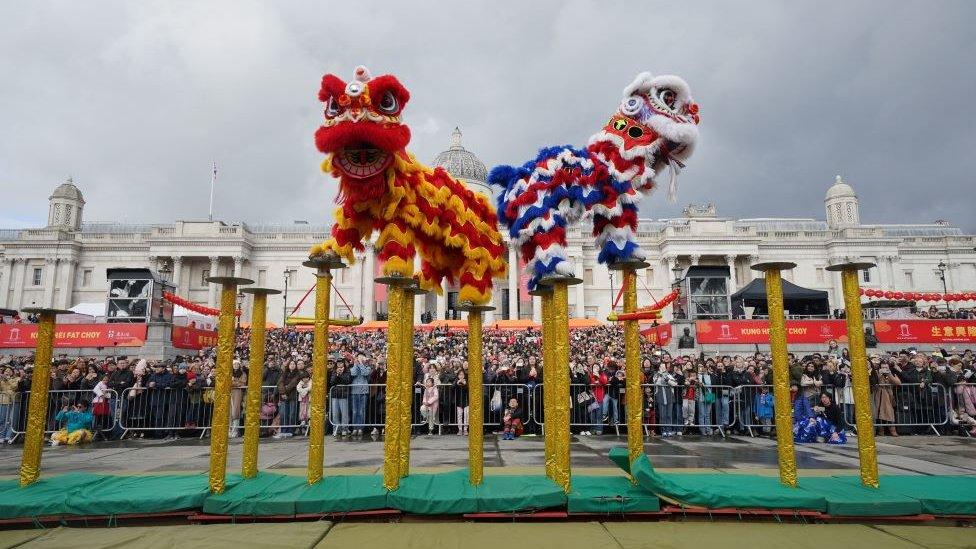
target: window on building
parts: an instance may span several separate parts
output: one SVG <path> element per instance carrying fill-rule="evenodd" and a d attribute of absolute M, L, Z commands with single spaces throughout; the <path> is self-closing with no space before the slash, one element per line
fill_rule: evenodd
<path fill-rule="evenodd" d="M 647 268 L 646 271 L 646 282 L 648 286 L 653 285 L 654 282 L 655 272 L 653 268 Z"/>
<path fill-rule="evenodd" d="M 84 269 L 82 276 L 82 287 L 90 287 L 92 282 L 92 277 L 93 269 Z"/>
<path fill-rule="evenodd" d="M 267 273 L 267 269 L 259 269 L 258 272 L 257 281 L 258 285 L 263 286 L 266 284 Z"/>
<path fill-rule="evenodd" d="M 871 282 L 871 278 L 870 269 L 865 269 L 863 272 L 863 282 L 865 283 L 869 283 Z"/>
<path fill-rule="evenodd" d="M 201 286 L 205 286 L 208 284 L 207 280 L 210 276 L 210 270 L 208 269 L 203 269 L 201 272 L 201 283 L 200 281 Z"/>
<path fill-rule="evenodd" d="M 816 281 L 821 284 L 825 282 L 825 272 L 824 268 L 818 267 L 816 269 Z"/>
<path fill-rule="evenodd" d="M 42 277 L 43 271 L 41 267 L 34 267 L 32 274 L 32 286 L 40 286 L 42 282 Z"/>
<path fill-rule="evenodd" d="M 585 268 L 584 271 L 584 277 L 583 277 L 585 285 L 593 285 L 593 268 Z"/>
<path fill-rule="evenodd" d="M 905 287 L 908 289 L 914 289 L 914 282 L 913 271 L 908 270 L 904 272 L 904 277 Z"/>

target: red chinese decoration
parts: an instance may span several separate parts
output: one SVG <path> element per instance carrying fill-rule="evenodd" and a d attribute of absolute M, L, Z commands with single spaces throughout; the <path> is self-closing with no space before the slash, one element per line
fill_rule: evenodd
<path fill-rule="evenodd" d="M 220 316 L 220 310 L 195 303 L 185 299 L 177 295 L 167 292 L 163 292 L 163 298 L 188 310 L 207 316 Z M 235 311 L 235 315 L 240 316 L 242 311 Z"/>

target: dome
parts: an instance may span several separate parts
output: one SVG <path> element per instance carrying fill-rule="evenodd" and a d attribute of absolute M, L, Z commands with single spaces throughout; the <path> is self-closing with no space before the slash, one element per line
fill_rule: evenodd
<path fill-rule="evenodd" d="M 50 199 L 54 199 L 59 198 L 77 201 L 84 203 L 84 200 L 81 191 L 75 186 L 71 177 L 69 177 L 66 181 L 57 187 L 49 198 Z"/>
<path fill-rule="evenodd" d="M 836 199 L 837 198 L 856 197 L 855 193 L 852 187 L 843 181 L 841 176 L 838 174 L 835 178 L 835 182 L 828 190 L 826 196 L 826 200 Z"/>
<path fill-rule="evenodd" d="M 483 184 L 487 181 L 487 169 L 484 163 L 474 154 L 463 147 L 460 143 L 461 133 L 457 126 L 452 134 L 452 144 L 450 148 L 438 154 L 433 161 L 435 166 L 443 167 L 446 171 L 456 178 L 469 180 Z"/>

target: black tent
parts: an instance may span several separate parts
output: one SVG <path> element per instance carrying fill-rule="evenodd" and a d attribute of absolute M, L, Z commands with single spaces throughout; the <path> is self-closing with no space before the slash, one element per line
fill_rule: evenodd
<path fill-rule="evenodd" d="M 799 286 L 786 280 L 782 280 L 784 307 L 791 315 L 829 315 L 828 292 L 810 289 Z M 768 315 L 766 296 L 765 278 L 757 278 L 732 295 L 731 299 L 733 311 L 738 311 L 745 307 L 755 307 L 754 315 Z"/>

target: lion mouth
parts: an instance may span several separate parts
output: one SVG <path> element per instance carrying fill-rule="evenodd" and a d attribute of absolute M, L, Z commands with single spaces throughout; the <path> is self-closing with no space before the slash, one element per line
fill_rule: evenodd
<path fill-rule="evenodd" d="M 339 169 L 349 176 L 357 178 L 367 178 L 383 172 L 392 162 L 392 154 L 368 143 L 360 143 L 342 148 L 336 155 L 336 164 Z"/>

